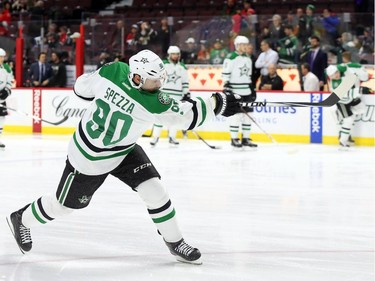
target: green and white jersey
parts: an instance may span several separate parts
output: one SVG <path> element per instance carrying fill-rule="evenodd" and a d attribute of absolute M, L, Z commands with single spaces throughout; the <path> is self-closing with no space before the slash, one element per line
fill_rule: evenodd
<path fill-rule="evenodd" d="M 242 96 L 250 95 L 251 93 L 249 84 L 251 84 L 252 67 L 252 63 L 251 58 L 244 54 L 240 55 L 236 52 L 231 52 L 224 61 L 222 73 L 223 84 L 229 83 L 232 88 L 233 92 Z"/>
<path fill-rule="evenodd" d="M 357 63 L 350 62 L 348 63 L 341 64 L 347 68 L 347 70 L 356 75 L 358 79 L 357 80 L 355 84 L 355 87 L 359 87 L 361 82 L 363 82 L 368 81 L 369 77 L 369 73 L 367 71 L 361 64 Z"/>
<path fill-rule="evenodd" d="M 13 80 L 14 80 L 13 74 L 9 65 L 4 63 L 0 65 L 0 91 L 4 89 L 5 88 L 11 89 Z"/>
<path fill-rule="evenodd" d="M 68 150 L 68 158 L 77 171 L 89 175 L 97 175 L 109 172 L 119 165 L 134 147 L 137 140 L 141 137 L 145 130 L 155 123 L 169 125 L 176 124 L 185 129 L 192 129 L 201 125 L 207 120 L 213 119 L 215 102 L 213 98 L 206 99 L 196 98 L 195 104 L 188 102 L 183 103 L 173 99 L 160 90 L 152 93 L 132 88 L 128 78 L 129 66 L 121 61 L 105 65 L 93 73 L 83 75 L 78 78 L 74 86 L 75 94 L 84 99 L 93 100 L 80 122 L 70 142 Z"/>
<path fill-rule="evenodd" d="M 344 104 L 348 104 L 352 102 L 355 99 L 361 98 L 362 94 L 360 93 L 360 89 L 358 85 L 357 87 L 357 83 L 356 83 L 354 88 L 350 89 L 346 94 L 338 103 Z M 337 68 L 340 73 L 340 79 L 328 79 L 329 83 L 329 88 L 332 90 L 336 89 L 341 83 L 344 78 L 345 80 L 345 73 L 348 71 L 352 72 L 349 68 L 344 65 L 337 65 Z"/>
<path fill-rule="evenodd" d="M 180 100 L 184 94 L 189 93 L 189 80 L 186 66 L 183 63 L 179 62 L 175 64 L 169 60 L 163 60 L 164 65 L 167 73 L 167 78 L 161 90 L 169 95 L 174 98 Z"/>

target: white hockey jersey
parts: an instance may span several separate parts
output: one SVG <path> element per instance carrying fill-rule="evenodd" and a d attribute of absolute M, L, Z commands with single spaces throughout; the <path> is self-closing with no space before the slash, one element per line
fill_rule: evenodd
<path fill-rule="evenodd" d="M 251 93 L 249 84 L 251 84 L 252 67 L 252 63 L 251 58 L 246 55 L 240 55 L 236 52 L 231 52 L 224 61 L 222 73 L 223 84 L 229 83 L 232 88 L 233 93 L 243 96 L 250 95 Z"/>
<path fill-rule="evenodd" d="M 5 88 L 11 89 L 13 80 L 14 80 L 14 77 L 12 72 L 11 69 L 8 64 L 1 64 L 0 67 L 0 91 L 4 89 Z"/>
<path fill-rule="evenodd" d="M 160 90 L 152 93 L 132 88 L 128 78 L 129 66 L 121 61 L 105 65 L 93 73 L 80 76 L 74 86 L 75 93 L 81 98 L 93 101 L 82 118 L 69 144 L 68 155 L 69 160 L 76 170 L 87 175 L 97 175 L 111 171 L 121 163 L 128 153 L 132 151 L 138 138 L 154 123 L 159 123 L 168 125 L 176 124 L 185 129 L 192 129 L 201 125 L 207 120 L 213 119 L 215 102 L 213 98 L 203 99 L 197 97 L 195 106 L 189 102 L 181 102 L 173 99 Z"/>
<path fill-rule="evenodd" d="M 184 94 L 189 93 L 189 80 L 186 66 L 180 62 L 176 63 L 176 64 L 168 60 L 163 61 L 167 74 L 167 78 L 161 90 L 169 95 L 173 98 L 180 100 Z"/>

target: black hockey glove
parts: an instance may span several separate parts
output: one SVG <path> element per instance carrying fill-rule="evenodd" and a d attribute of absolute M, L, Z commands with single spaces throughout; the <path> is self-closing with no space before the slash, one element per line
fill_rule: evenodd
<path fill-rule="evenodd" d="M 181 100 L 182 101 L 186 101 L 191 99 L 191 95 L 189 91 L 188 93 L 184 94 Z"/>
<path fill-rule="evenodd" d="M 232 93 L 232 87 L 229 82 L 226 82 L 223 87 L 223 92 L 226 93 Z"/>
<path fill-rule="evenodd" d="M 252 102 L 256 100 L 257 96 L 255 89 L 252 83 L 249 84 L 249 85 L 251 92 L 250 97 L 250 101 Z"/>
<path fill-rule="evenodd" d="M 212 95 L 216 100 L 216 106 L 214 110 L 215 115 L 220 115 L 227 116 L 225 117 L 231 116 L 241 111 L 241 107 L 239 103 L 242 99 L 240 95 L 235 94 L 221 93 L 217 92 Z"/>
<path fill-rule="evenodd" d="M 9 95 L 10 97 L 11 91 L 11 90 L 7 88 L 5 88 L 1 90 L 0 93 L 0 100 L 5 100 Z"/>
<path fill-rule="evenodd" d="M 360 93 L 365 95 L 366 94 L 374 94 L 374 90 L 373 90 L 370 88 L 361 86 L 360 89 Z"/>

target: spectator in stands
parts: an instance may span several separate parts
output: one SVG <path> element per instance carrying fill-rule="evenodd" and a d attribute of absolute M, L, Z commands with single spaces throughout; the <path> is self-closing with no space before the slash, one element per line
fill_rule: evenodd
<path fill-rule="evenodd" d="M 228 50 L 223 46 L 223 40 L 217 38 L 214 43 L 212 48 L 211 49 L 210 54 L 210 58 L 209 60 L 210 64 L 218 65 L 222 65 L 224 61 L 224 60 L 228 54 Z"/>
<path fill-rule="evenodd" d="M 363 32 L 363 35 L 360 35 L 359 38 L 360 47 L 359 51 L 360 63 L 363 64 L 374 64 L 374 38 L 373 34 L 374 34 L 373 30 L 369 27 L 366 27 Z"/>
<path fill-rule="evenodd" d="M 167 57 L 167 51 L 170 45 L 170 38 L 171 36 L 167 18 L 162 18 L 160 24 L 160 25 L 157 31 L 157 38 L 158 44 L 160 44 L 161 49 L 160 56 L 163 58 Z"/>
<path fill-rule="evenodd" d="M 59 34 L 58 32 L 59 40 L 59 45 L 63 46 L 67 45 L 67 44 L 69 41 L 69 37 L 68 28 L 64 25 L 59 28 Z"/>
<path fill-rule="evenodd" d="M 243 16 L 248 16 L 256 14 L 256 11 L 252 8 L 251 3 L 249 0 L 247 0 L 243 2 L 243 8 L 241 12 Z"/>
<path fill-rule="evenodd" d="M 12 3 L 12 12 L 15 13 L 23 13 L 27 12 L 28 8 L 27 7 L 27 0 L 17 0 Z"/>
<path fill-rule="evenodd" d="M 190 37 L 185 41 L 186 45 L 186 48 L 183 49 L 181 53 L 181 59 L 184 64 L 195 64 L 197 60 L 197 49 L 194 38 Z"/>
<path fill-rule="evenodd" d="M 154 48 L 152 45 L 156 43 L 157 33 L 157 31 L 153 29 L 149 21 L 145 21 L 141 23 L 141 25 L 140 30 L 138 34 L 139 36 L 137 39 L 139 49 L 141 50 L 146 49 L 154 50 Z"/>
<path fill-rule="evenodd" d="M 97 65 L 97 66 L 96 70 L 97 69 L 101 68 L 102 66 L 111 61 L 109 54 L 106 52 L 101 52 L 100 56 L 99 57 L 99 61 Z"/>
<path fill-rule="evenodd" d="M 258 58 L 255 62 L 255 68 L 260 69 L 260 73 L 263 77 L 268 75 L 268 69 L 271 64 L 272 64 L 276 65 L 279 59 L 278 53 L 270 48 L 270 44 L 268 40 L 263 40 L 261 43 L 261 48 L 262 52 L 258 57 Z"/>
<path fill-rule="evenodd" d="M 314 33 L 314 29 L 316 22 L 316 20 L 314 16 L 315 9 L 314 5 L 309 4 L 306 8 L 306 15 L 303 14 L 303 12 L 297 10 L 297 15 L 299 16 L 298 21 L 298 31 L 299 29 L 298 38 L 303 46 L 308 44 L 309 43 L 309 39 Z"/>
<path fill-rule="evenodd" d="M 10 4 L 9 2 L 5 2 L 2 8 L 0 8 L 0 36 L 8 36 L 9 34 L 9 27 L 11 23 L 11 19 Z"/>
<path fill-rule="evenodd" d="M 261 77 L 261 81 L 259 87 L 260 90 L 283 90 L 283 81 L 279 75 L 277 73 L 275 64 L 271 64 L 268 68 L 268 74 L 267 76 L 263 76 Z"/>
<path fill-rule="evenodd" d="M 285 26 L 289 25 L 293 26 L 293 31 L 296 36 L 296 32 L 297 24 L 296 19 L 294 14 L 293 11 L 289 11 L 287 14 L 287 17 L 282 21 L 282 25 Z"/>
<path fill-rule="evenodd" d="M 278 41 L 285 37 L 285 34 L 284 29 L 281 23 L 281 16 L 277 14 L 275 14 L 272 18 L 272 23 L 269 28 L 270 34 L 270 39 L 271 47 L 274 49 L 276 49 Z"/>
<path fill-rule="evenodd" d="M 310 42 L 311 48 L 310 50 L 305 57 L 305 61 L 310 65 L 311 72 L 315 74 L 318 78 L 319 79 L 320 89 L 323 90 L 324 84 L 326 84 L 325 70 L 328 66 L 328 58 L 326 53 L 321 49 L 320 44 L 320 37 L 314 35 L 310 37 Z"/>
<path fill-rule="evenodd" d="M 45 87 L 49 86 L 50 80 L 51 79 L 53 74 L 51 65 L 50 64 L 46 62 L 46 54 L 45 52 L 41 52 L 38 57 L 38 61 L 33 63 L 30 66 L 29 73 L 29 80 L 31 84 L 31 86 L 38 87 Z"/>
<path fill-rule="evenodd" d="M 199 50 L 197 54 L 197 63 L 202 64 L 207 64 L 209 63 L 210 55 L 209 49 L 205 40 L 201 40 L 200 42 L 200 46 Z"/>
<path fill-rule="evenodd" d="M 123 38 L 124 22 L 123 20 L 118 20 L 116 24 L 116 28 L 113 31 L 111 35 L 110 44 L 111 50 L 114 52 L 119 52 L 121 51 L 121 47 L 123 43 Z"/>
<path fill-rule="evenodd" d="M 255 87 L 259 77 L 260 77 L 260 69 L 256 68 L 255 66 L 256 58 L 254 54 L 254 47 L 252 44 L 248 44 L 246 49 L 246 53 L 248 57 L 249 56 L 252 62 L 252 74 L 251 76 L 252 84 Z"/>
<path fill-rule="evenodd" d="M 338 29 L 340 21 L 338 17 L 332 13 L 331 9 L 324 9 L 323 12 L 321 20 L 325 30 L 328 37 L 329 42 L 332 46 L 336 44 L 336 38 L 339 36 Z"/>
<path fill-rule="evenodd" d="M 306 92 L 318 92 L 320 89 L 319 79 L 311 72 L 310 71 L 310 67 L 308 63 L 304 63 L 301 65 L 302 81 L 302 90 Z"/>
<path fill-rule="evenodd" d="M 298 40 L 296 36 L 294 35 L 293 30 L 293 26 L 289 25 L 288 25 L 284 27 L 284 32 L 286 36 L 277 42 L 277 48 L 280 60 L 278 61 L 281 63 L 290 64 L 298 62 L 296 58 L 297 54 Z"/>
<path fill-rule="evenodd" d="M 230 16 L 235 14 L 237 10 L 237 7 L 236 0 L 228 0 L 225 6 L 224 7 L 223 11 L 223 15 Z"/>
<path fill-rule="evenodd" d="M 127 34 L 126 38 L 127 50 L 135 53 L 137 49 L 137 38 L 139 37 L 138 34 L 139 29 L 138 25 L 134 24 L 133 24 L 129 33 Z"/>
<path fill-rule="evenodd" d="M 65 64 L 61 61 L 61 56 L 60 54 L 56 52 L 52 52 L 51 55 L 51 62 L 52 72 L 53 74 L 48 85 L 48 86 L 53 87 L 66 87 L 67 79 L 67 73 Z"/>

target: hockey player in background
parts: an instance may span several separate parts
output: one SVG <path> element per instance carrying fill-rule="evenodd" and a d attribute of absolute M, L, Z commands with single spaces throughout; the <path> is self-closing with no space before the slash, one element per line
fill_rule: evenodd
<path fill-rule="evenodd" d="M 4 62 L 6 55 L 6 53 L 4 49 L 0 48 L 0 138 L 2 134 L 5 121 L 5 117 L 8 113 L 6 108 L 6 104 L 5 100 L 10 96 L 11 92 L 11 88 L 13 80 L 13 75 L 11 69 L 8 64 L 5 64 Z M 5 145 L 0 141 L 0 148 L 5 148 Z"/>
<path fill-rule="evenodd" d="M 173 99 L 160 90 L 166 76 L 164 65 L 159 57 L 149 50 L 143 50 L 130 58 L 129 65 L 121 62 L 108 63 L 93 73 L 81 75 L 74 84 L 74 91 L 77 96 L 85 100 L 92 101 L 77 127 L 69 144 L 66 165 L 56 192 L 54 196 L 43 196 L 10 215 L 7 219 L 10 228 L 22 252 L 30 251 L 32 247 L 30 227 L 47 223 L 55 219 L 88 206 L 95 192 L 103 183 L 108 175 L 114 176 L 137 192 L 146 204 L 148 212 L 171 253 L 179 261 L 201 265 L 201 252 L 185 242 L 177 223 L 175 210 L 165 187 L 161 184 L 160 175 L 141 147 L 135 143 L 152 122 L 167 124 L 175 123 L 186 129 L 193 129 L 216 115 L 230 116 L 238 110 L 240 97 L 215 92 L 210 98 L 193 100 L 189 99 L 184 103 Z"/>
<path fill-rule="evenodd" d="M 252 83 L 252 61 L 246 53 L 249 43 L 248 37 L 242 36 L 237 36 L 234 41 L 235 51 L 230 53 L 224 61 L 222 73 L 222 77 L 224 86 L 224 91 L 230 93 L 240 95 L 244 102 L 251 102 L 255 101 L 256 97 L 255 89 Z M 229 117 L 231 141 L 231 145 L 236 148 L 247 147 L 257 147 L 257 144 L 253 143 L 250 139 L 251 123 L 249 118 L 240 110 L 230 118 Z M 250 114 L 253 112 L 253 108 L 247 107 L 243 107 L 244 110 Z M 241 125 L 242 129 L 242 140 L 241 142 L 238 136 Z"/>
<path fill-rule="evenodd" d="M 187 70 L 186 66 L 180 61 L 180 51 L 179 47 L 175 46 L 170 46 L 167 51 L 168 55 L 168 59 L 164 60 L 163 63 L 164 63 L 167 77 L 162 89 L 160 89 L 171 97 L 177 100 L 184 100 L 190 98 L 189 87 L 189 82 Z M 159 139 L 163 126 L 162 124 L 154 124 L 153 131 L 153 139 L 150 144 L 155 147 Z M 172 124 L 169 128 L 169 143 L 173 145 L 179 145 L 179 143 L 176 139 L 176 135 L 178 127 Z"/>
<path fill-rule="evenodd" d="M 344 80 L 346 71 L 356 74 L 358 78 L 353 88 L 337 103 L 338 114 L 339 122 L 340 120 L 339 141 L 340 145 L 343 150 L 347 150 L 351 144 L 350 139 L 351 131 L 354 125 L 355 114 L 356 115 L 362 114 L 365 110 L 366 106 L 361 100 L 362 93 L 366 93 L 366 88 L 360 86 L 360 81 L 367 81 L 369 77 L 368 73 L 363 67 L 356 63 L 345 63 L 347 64 L 336 65 L 331 65 L 326 68 L 326 75 L 328 76 L 329 88 L 331 92 L 339 86 L 343 78 Z"/>

